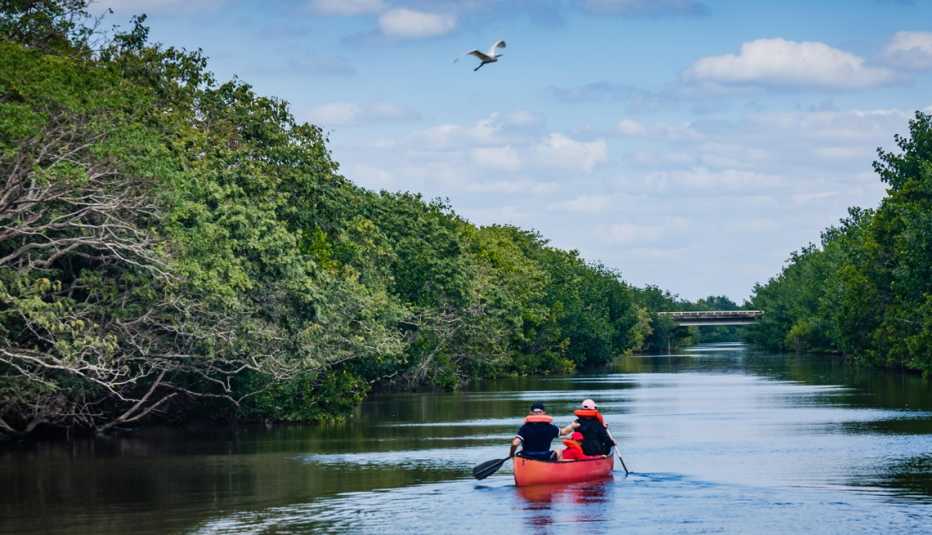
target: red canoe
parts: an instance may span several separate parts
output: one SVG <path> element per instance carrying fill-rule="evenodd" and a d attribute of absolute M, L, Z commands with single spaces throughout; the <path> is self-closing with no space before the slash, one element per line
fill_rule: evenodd
<path fill-rule="evenodd" d="M 558 484 L 600 479 L 611 476 L 613 466 L 613 456 L 609 455 L 591 459 L 568 461 L 544 461 L 528 459 L 519 456 L 513 457 L 515 485 L 519 487 L 544 484 Z"/>

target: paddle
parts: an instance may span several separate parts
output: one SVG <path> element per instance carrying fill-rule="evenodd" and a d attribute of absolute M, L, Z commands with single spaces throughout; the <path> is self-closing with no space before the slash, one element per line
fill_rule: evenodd
<path fill-rule="evenodd" d="M 617 444 L 610 431 L 606 428 L 609 437 L 612 441 L 615 446 L 615 449 L 619 459 L 625 472 L 626 477 L 630 474 L 624 462 Z"/>
<path fill-rule="evenodd" d="M 511 459 L 511 456 L 501 459 L 495 459 L 481 463 L 473 468 L 472 474 L 475 479 L 480 480 L 487 478 L 499 470 L 507 460 Z"/>

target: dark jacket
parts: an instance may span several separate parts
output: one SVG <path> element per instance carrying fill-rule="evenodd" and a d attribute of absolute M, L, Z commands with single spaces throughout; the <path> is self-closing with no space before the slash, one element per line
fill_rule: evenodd
<path fill-rule="evenodd" d="M 518 431 L 517 436 L 522 440 L 523 452 L 528 454 L 539 453 L 545 453 L 549 454 L 550 450 L 551 441 L 559 436 L 559 428 L 551 423 L 535 422 L 526 422 Z"/>
<path fill-rule="evenodd" d="M 598 419 L 587 417 L 581 417 L 576 420 L 579 424 L 578 431 L 583 434 L 582 449 L 586 455 L 605 455 L 609 454 L 613 445 L 612 441 L 609 437 L 607 431 L 602 423 Z"/>

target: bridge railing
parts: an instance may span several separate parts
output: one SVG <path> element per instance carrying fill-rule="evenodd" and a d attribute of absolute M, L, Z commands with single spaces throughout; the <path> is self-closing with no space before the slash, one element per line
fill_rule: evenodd
<path fill-rule="evenodd" d="M 763 311 L 757 310 L 734 310 L 732 311 L 689 311 L 667 312 L 659 312 L 658 315 L 668 317 L 672 319 L 756 319 L 763 315 Z"/>

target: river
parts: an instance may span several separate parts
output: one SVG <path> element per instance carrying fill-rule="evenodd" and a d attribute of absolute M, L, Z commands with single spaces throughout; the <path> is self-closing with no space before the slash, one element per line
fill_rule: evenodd
<path fill-rule="evenodd" d="M 756 353 L 737 343 L 693 347 L 679 355 L 623 357 L 613 369 L 597 374 L 499 381 L 457 393 L 382 395 L 364 404 L 356 417 L 341 425 L 237 429 L 145 430 L 120 439 L 48 443 L 0 451 L 0 533 L 141 534 L 154 533 L 226 534 L 231 533 L 586 533 L 932 533 L 932 387 L 917 376 L 867 369 L 853 369 L 826 357 Z M 563 426 L 574 405 L 587 396 L 596 399 L 605 413 L 632 475 L 617 471 L 613 480 L 557 487 L 515 489 L 508 463 L 499 473 L 480 483 L 468 477 L 471 465 L 507 454 L 508 443 L 532 401 L 543 401 Z"/>

